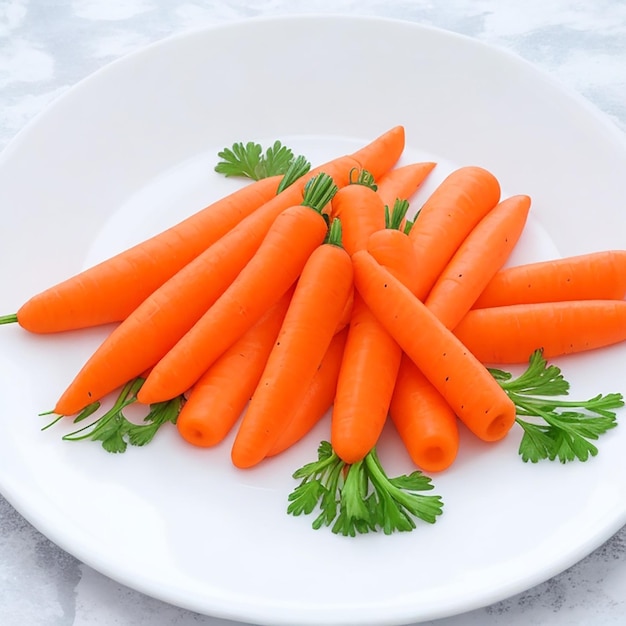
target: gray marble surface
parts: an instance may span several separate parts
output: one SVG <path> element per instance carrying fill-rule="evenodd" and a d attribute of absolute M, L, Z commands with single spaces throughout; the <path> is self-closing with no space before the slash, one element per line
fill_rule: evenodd
<path fill-rule="evenodd" d="M 161 38 L 196 27 L 260 16 L 305 13 L 341 13 L 399 18 L 448 29 L 517 53 L 587 98 L 621 130 L 626 130 L 626 1 L 604 0 L 589 2 L 530 0 L 523 2 L 492 0 L 455 0 L 436 2 L 421 0 L 309 0 L 305 2 L 281 0 L 203 0 L 179 2 L 161 0 L 0 0 L 0 149 L 4 148 L 21 128 L 58 95 L 105 64 Z M 0 496 L 0 622 L 3 626 L 166 625 L 228 626 L 231 622 L 198 615 L 135 592 L 101 575 L 48 541 Z M 428 622 L 429 626 L 572 625 L 616 626 L 626 624 L 626 527 L 581 562 L 544 583 L 497 604 L 454 617 Z"/>

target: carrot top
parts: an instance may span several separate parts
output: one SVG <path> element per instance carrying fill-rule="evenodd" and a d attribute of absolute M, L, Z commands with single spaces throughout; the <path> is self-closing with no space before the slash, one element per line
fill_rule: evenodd
<path fill-rule="evenodd" d="M 349 174 L 349 184 L 357 184 L 365 186 L 370 188 L 374 191 L 377 191 L 377 186 L 373 174 L 367 170 L 363 169 L 353 168 Z"/>
<path fill-rule="evenodd" d="M 306 183 L 301 204 L 310 208 L 322 214 L 323 210 L 332 199 L 337 192 L 338 188 L 331 177 L 324 172 L 320 172 Z"/>
<path fill-rule="evenodd" d="M 385 205 L 385 223 L 387 229 L 402 230 L 406 235 L 410 230 L 413 222 L 409 221 L 404 221 L 410 205 L 408 201 L 404 199 L 397 198 L 394 203 L 394 204 L 391 210 L 388 205 Z"/>

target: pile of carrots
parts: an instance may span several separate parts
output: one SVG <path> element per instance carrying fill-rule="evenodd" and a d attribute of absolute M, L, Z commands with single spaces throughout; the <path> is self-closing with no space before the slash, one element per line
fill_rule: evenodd
<path fill-rule="evenodd" d="M 480 439 L 494 443 L 507 435 L 515 420 L 515 406 L 487 369 L 486 364 L 523 363 L 540 347 L 546 358 L 609 345 L 626 339 L 626 251 L 613 250 L 512 267 L 505 266 L 524 229 L 532 202 L 526 194 L 502 198 L 498 178 L 482 167 L 466 166 L 449 173 L 409 221 L 407 215 L 408 202 L 437 165 L 429 162 L 397 165 L 405 147 L 405 129 L 398 125 L 355 152 L 322 164 L 284 188 L 281 175 L 252 182 L 166 231 L 33 297 L 4 322 L 15 321 L 32 333 L 49 333 L 115 322 L 116 326 L 76 375 L 53 408 L 58 415 L 71 416 L 139 376 L 146 378 L 136 397 L 146 406 L 184 396 L 176 422 L 180 435 L 194 446 L 209 447 L 220 443 L 236 428 L 231 455 L 235 467 L 248 468 L 285 450 L 304 437 L 318 421 L 329 415 L 331 445 L 343 462 L 356 464 L 375 446 L 387 419 L 391 419 L 416 466 L 426 471 L 442 471 L 455 460 L 459 443 L 459 420 Z"/>

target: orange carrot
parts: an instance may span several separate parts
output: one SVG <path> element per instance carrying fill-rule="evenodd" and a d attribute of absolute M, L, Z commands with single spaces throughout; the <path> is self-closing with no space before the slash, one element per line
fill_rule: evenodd
<path fill-rule="evenodd" d="M 434 162 L 419 162 L 406 165 L 389 170 L 377 183 L 377 192 L 386 206 L 392 208 L 397 199 L 408 200 L 412 197 L 421 186 L 436 165 Z"/>
<path fill-rule="evenodd" d="M 404 354 L 402 360 L 390 406 L 390 416 L 412 460 L 416 466 L 427 472 L 438 472 L 448 468 L 456 458 L 459 446 L 459 433 L 457 417 L 448 403 L 410 359 Z"/>
<path fill-rule="evenodd" d="M 386 268 L 413 292 L 418 290 L 421 282 L 419 264 L 420 260 L 420 254 L 408 234 L 410 227 L 405 225 L 405 216 L 409 206 L 408 201 L 396 199 L 392 209 L 386 213 L 386 227 L 371 234 L 368 239 L 366 249 L 377 261 Z"/>
<path fill-rule="evenodd" d="M 520 237 L 525 226 L 531 203 L 530 198 L 525 195 L 516 195 L 502 201 L 479 222 L 460 246 L 431 289 L 425 301 L 427 308 L 436 315 L 447 328 L 452 329 L 470 309 L 489 281 L 505 263 Z"/>
<path fill-rule="evenodd" d="M 302 201 L 303 187 L 313 176 L 322 171 L 330 175 L 338 186 L 347 185 L 350 171 L 355 167 L 367 169 L 380 175 L 395 164 L 404 148 L 404 129 L 396 126 L 353 154 L 335 159 L 317 168 L 296 182 L 245 219 L 182 269 L 147 298 L 107 338 L 80 370 L 56 404 L 54 412 L 61 415 L 73 415 L 92 402 L 103 397 L 157 363 L 193 325 L 231 283 L 254 254 L 277 215 L 288 207 Z"/>
<path fill-rule="evenodd" d="M 122 321 L 150 294 L 178 271 L 242 220 L 276 195 L 281 175 L 252 183 L 217 201 L 174 226 L 78 274 L 35 295 L 19 308 L 14 318 L 24 329 L 36 333 L 51 333 Z"/>
<path fill-rule="evenodd" d="M 504 268 L 496 274 L 483 291 L 475 303 L 473 308 L 481 308 L 513 304 L 569 300 L 600 299 L 623 299 L 626 295 L 626 250 L 608 250 Z"/>
<path fill-rule="evenodd" d="M 356 294 L 345 348 L 338 380 L 331 421 L 331 442 L 334 450 L 343 461 L 350 464 L 361 461 L 375 445 L 385 424 L 402 354 L 400 347 L 379 322 L 360 297 Z M 414 249 L 406 234 L 396 229 L 403 222 L 409 202 L 395 200 L 393 211 L 386 210 L 386 228 L 377 231 L 368 238 L 367 246 L 375 234 L 382 232 L 397 232 L 408 242 L 410 252 L 414 254 Z M 414 268 L 407 268 L 414 256 L 402 257 L 396 254 L 389 269 L 392 273 L 409 274 Z"/>
<path fill-rule="evenodd" d="M 269 357 L 261 379 L 240 424 L 231 453 L 232 462 L 236 467 L 247 468 L 259 463 L 268 453 L 297 410 L 331 342 L 352 287 L 352 266 L 348 253 L 336 243 L 337 239 L 336 233 L 340 228 L 338 220 L 334 220 L 331 228 L 330 241 L 317 248 L 311 255 L 302 272 L 275 345 Z"/>
<path fill-rule="evenodd" d="M 171 399 L 190 389 L 209 366 L 263 316 L 269 307 L 273 306 L 296 281 L 312 252 L 323 243 L 327 233 L 327 223 L 321 211 L 336 192 L 337 188 L 330 177 L 320 174 L 310 182 L 302 204 L 294 205 L 278 215 L 257 251 L 228 288 L 193 326 L 159 361 L 153 368 L 137 396 L 140 402 L 151 404 Z"/>
<path fill-rule="evenodd" d="M 344 187 L 336 194 L 332 201 L 331 216 L 341 219 L 343 238 L 343 246 L 350 255 L 357 250 L 365 247 L 369 234 L 385 227 L 385 206 L 376 191 L 376 186 L 370 173 L 365 170 L 359 172 L 355 170 L 352 174 L 351 184 Z"/>
<path fill-rule="evenodd" d="M 480 167 L 468 166 L 453 171 L 435 190 L 420 209 L 409 234 L 419 252 L 419 283 L 415 292 L 417 296 L 423 299 L 465 238 L 484 216 L 496 206 L 500 198 L 500 186 L 496 178 L 488 171 Z"/>
<path fill-rule="evenodd" d="M 485 363 L 525 363 L 535 350 L 541 348 L 546 359 L 607 346 L 626 340 L 626 300 L 580 300 L 576 301 L 548 302 L 512 305 L 471 310 L 455 328 L 454 333 L 478 359 Z"/>
<path fill-rule="evenodd" d="M 339 376 L 331 420 L 331 443 L 334 450 L 345 463 L 352 464 L 362 460 L 377 442 L 385 423 L 401 357 L 401 351 L 398 345 L 360 297 L 356 294 Z"/>
<path fill-rule="evenodd" d="M 377 180 L 385 174 L 396 164 L 402 153 L 405 147 L 405 130 L 403 126 L 399 125 L 387 131 L 351 155 L 356 167 L 361 170 L 367 170 L 372 176 L 374 180 Z"/>
<path fill-rule="evenodd" d="M 178 431 L 184 439 L 195 446 L 208 447 L 216 445 L 226 437 L 244 410 L 260 378 L 285 316 L 293 291 L 289 290 L 260 320 L 213 363 L 192 388 L 176 422 Z"/>
<path fill-rule="evenodd" d="M 374 314 L 409 357 L 450 405 L 456 414 L 474 434 L 486 441 L 494 441 L 503 438 L 508 432 L 515 421 L 516 413 L 515 406 L 487 369 L 437 317 L 395 277 L 383 267 L 366 251 L 359 251 L 353 255 L 354 279 L 356 289 Z"/>
<path fill-rule="evenodd" d="M 274 456 L 286 450 L 301 440 L 327 413 L 331 407 L 335 396 L 336 387 L 348 330 L 344 328 L 343 330 L 335 334 L 304 396 L 292 418 L 278 437 L 266 456 Z"/>

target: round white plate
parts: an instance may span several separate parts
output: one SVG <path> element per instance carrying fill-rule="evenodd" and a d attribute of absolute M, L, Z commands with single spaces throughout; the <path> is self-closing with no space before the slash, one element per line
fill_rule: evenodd
<path fill-rule="evenodd" d="M 33 293 L 177 221 L 241 184 L 213 173 L 217 151 L 237 141 L 283 141 L 316 163 L 359 147 L 398 123 L 406 127 L 407 147 L 402 163 L 429 158 L 440 163 L 415 202 L 415 207 L 453 167 L 476 163 L 494 171 L 507 194 L 528 193 L 534 200 L 532 218 L 515 258 L 529 260 L 625 246 L 626 146 L 621 135 L 592 108 L 519 59 L 460 36 L 407 23 L 365 18 L 308 16 L 237 23 L 174 37 L 115 63 L 70 90 L 24 130 L 1 155 L 0 313 L 11 313 Z M 0 489 L 7 499 L 45 535 L 84 562 L 124 584 L 174 604 L 206 614 L 262 624 L 401 624 L 456 614 L 503 599 L 557 574 L 599 546 L 626 522 L 626 432 L 618 427 L 600 439 L 600 455 L 586 463 L 525 465 L 518 456 L 519 427 L 498 445 L 481 445 L 464 433 L 458 463 L 433 479 L 446 511 L 435 525 L 421 524 L 413 533 L 345 538 L 310 528 L 311 519 L 286 516 L 287 495 L 295 487 L 291 472 L 314 457 L 319 440 L 327 435 L 326 423 L 293 450 L 250 471 L 236 471 L 229 463 L 229 442 L 212 450 L 193 449 L 181 443 L 173 427 L 165 430 L 147 447 L 112 456 L 93 443 L 61 442 L 67 423 L 41 433 L 42 417 L 109 328 L 38 337 L 6 325 L 0 329 Z M 625 389 L 626 346 L 558 360 L 578 397 Z M 392 431 L 387 431 L 379 450 L 390 475 L 412 470 Z"/>

